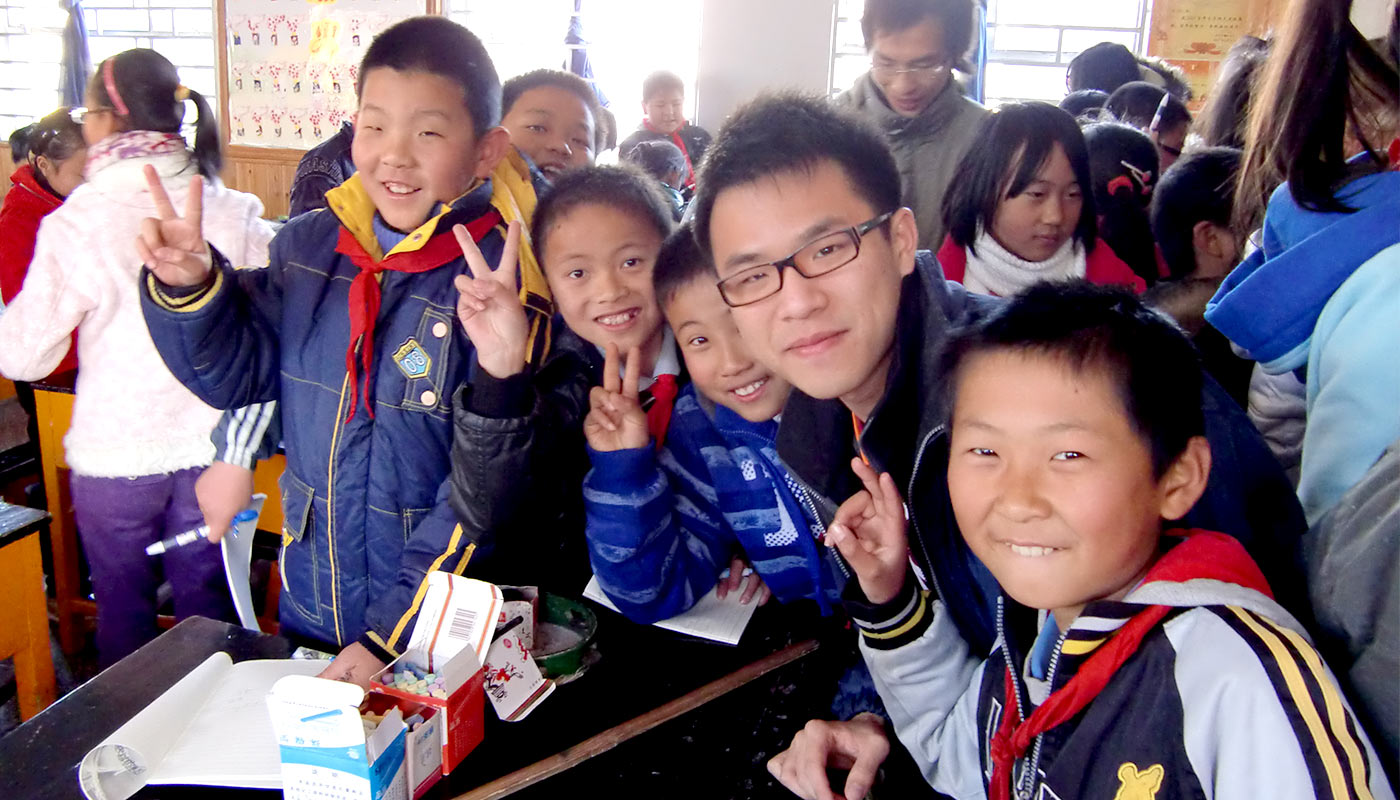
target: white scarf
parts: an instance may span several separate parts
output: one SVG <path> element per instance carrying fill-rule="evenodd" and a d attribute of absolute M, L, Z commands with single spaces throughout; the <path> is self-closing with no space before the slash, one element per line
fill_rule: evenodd
<path fill-rule="evenodd" d="M 1002 246 L 985 230 L 980 230 L 974 244 L 976 252 L 966 248 L 966 265 L 963 283 L 966 288 L 974 293 L 1008 296 L 1014 295 L 1034 284 L 1049 280 L 1062 280 L 1085 277 L 1087 268 L 1084 249 L 1071 237 L 1048 259 L 1037 262 L 1021 259 Z"/>

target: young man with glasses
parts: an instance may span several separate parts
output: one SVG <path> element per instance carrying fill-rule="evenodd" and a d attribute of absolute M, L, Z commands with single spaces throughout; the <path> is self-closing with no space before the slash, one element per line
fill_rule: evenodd
<path fill-rule="evenodd" d="M 974 0 L 867 0 L 861 25 L 872 68 L 836 100 L 885 132 L 895 157 L 903 185 L 902 203 L 913 209 L 918 225 L 918 243 L 921 249 L 936 249 L 943 239 L 942 198 L 959 163 L 972 144 L 986 109 L 963 96 L 952 75 L 954 67 L 965 67 L 964 55 L 971 43 L 974 20 Z"/>
<path fill-rule="evenodd" d="M 933 255 L 918 248 L 915 216 L 900 204 L 899 170 L 880 134 L 850 114 L 815 97 L 780 95 L 762 98 L 734 113 L 711 147 L 694 206 L 696 239 L 713 259 L 722 294 L 745 344 L 756 359 L 795 387 L 781 415 L 777 453 L 825 522 L 843 519 L 847 531 L 879 504 L 904 500 L 909 521 L 908 549 L 891 554 L 890 596 L 869 597 L 848 581 L 844 602 L 869 641 L 896 646 L 921 632 L 927 623 L 900 615 L 923 607 L 913 601 L 920 583 L 938 595 L 973 652 L 988 653 L 995 638 L 993 614 L 999 589 L 993 577 L 971 553 L 953 521 L 946 481 L 945 411 L 938 402 L 944 345 L 953 328 L 976 322 L 999 302 L 945 281 Z M 1205 494 L 1181 524 L 1229 533 L 1244 543 L 1294 615 L 1306 608 L 1297 561 L 1297 539 L 1305 526 L 1291 486 L 1242 411 L 1209 380 L 1202 403 L 1216 465 Z M 881 727 L 867 718 L 850 728 L 823 728 L 837 753 L 845 740 L 872 747 Z"/>

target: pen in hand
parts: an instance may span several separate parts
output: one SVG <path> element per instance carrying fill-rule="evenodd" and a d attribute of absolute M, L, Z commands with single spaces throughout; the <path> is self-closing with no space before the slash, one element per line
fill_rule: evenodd
<path fill-rule="evenodd" d="M 171 549 L 184 546 L 198 540 L 208 538 L 210 527 L 206 524 L 153 544 L 145 548 L 148 556 L 159 555 Z M 236 526 L 241 523 L 258 519 L 259 513 L 252 509 L 246 509 L 236 514 L 232 521 L 231 533 L 236 534 Z"/>

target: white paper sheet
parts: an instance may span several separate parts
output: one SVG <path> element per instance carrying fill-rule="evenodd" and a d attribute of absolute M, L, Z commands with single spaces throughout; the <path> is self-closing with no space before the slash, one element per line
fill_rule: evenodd
<path fill-rule="evenodd" d="M 236 530 L 220 540 L 226 574 L 236 611 L 243 627 L 255 631 L 260 631 L 251 593 L 251 555 L 257 523 L 256 519 L 236 525 Z M 261 492 L 253 495 L 250 507 L 260 514 L 267 496 Z"/>
<path fill-rule="evenodd" d="M 690 609 L 671 618 L 654 623 L 657 627 L 736 646 L 757 606 L 754 601 L 744 605 L 739 602 L 741 592 L 730 592 L 726 598 L 720 599 L 715 591 L 711 590 Z M 585 597 L 615 611 L 617 607 L 607 598 L 595 576 L 591 578 L 583 593 Z"/>

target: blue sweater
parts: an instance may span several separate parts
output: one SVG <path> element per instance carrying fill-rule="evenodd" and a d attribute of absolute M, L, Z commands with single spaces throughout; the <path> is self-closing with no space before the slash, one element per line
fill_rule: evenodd
<path fill-rule="evenodd" d="M 590 451 L 593 467 L 584 481 L 587 541 L 593 569 L 603 590 L 629 619 L 645 623 L 666 619 L 688 609 L 716 585 L 719 575 L 740 548 L 780 602 L 811 598 L 828 614 L 841 591 L 828 556 L 816 540 L 823 530 L 810 504 L 778 461 L 774 445 L 778 422 L 750 423 L 722 406 L 707 414 L 693 386 L 686 386 L 678 396 L 664 446 L 606 452 Z"/>

